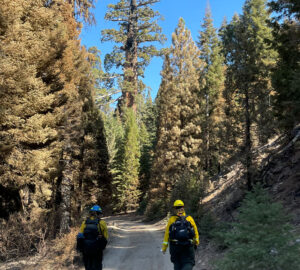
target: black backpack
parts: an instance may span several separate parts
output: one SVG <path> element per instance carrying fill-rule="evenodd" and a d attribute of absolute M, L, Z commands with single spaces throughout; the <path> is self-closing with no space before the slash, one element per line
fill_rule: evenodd
<path fill-rule="evenodd" d="M 83 245 L 83 253 L 91 255 L 95 254 L 99 254 L 100 251 L 105 249 L 107 242 L 106 238 L 104 237 L 99 224 L 99 227 L 98 225 L 100 220 L 98 219 L 90 220 L 92 219 L 87 219 L 85 222 L 85 228 L 83 234 L 84 238 Z M 99 230 L 100 227 L 100 232 Z"/>
<path fill-rule="evenodd" d="M 190 245 L 195 235 L 195 232 L 193 227 L 190 222 L 186 220 L 187 216 L 178 216 L 177 220 L 173 223 L 171 225 L 169 229 L 169 235 L 171 242 L 176 244 L 183 245 Z"/>

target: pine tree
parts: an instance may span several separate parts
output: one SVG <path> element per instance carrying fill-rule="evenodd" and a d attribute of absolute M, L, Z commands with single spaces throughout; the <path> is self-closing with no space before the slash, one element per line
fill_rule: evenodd
<path fill-rule="evenodd" d="M 125 116 L 124 128 L 125 132 L 123 141 L 118 153 L 117 157 L 118 167 L 118 171 L 116 171 L 116 176 L 113 181 L 114 189 L 114 194 L 116 201 L 116 210 L 122 210 L 124 211 L 133 210 L 137 208 L 140 193 L 138 189 L 139 185 L 139 163 L 140 153 L 139 138 L 139 133 L 134 111 L 131 109 L 127 109 Z"/>
<path fill-rule="evenodd" d="M 140 165 L 139 162 L 140 156 L 139 133 L 138 126 L 136 122 L 135 114 L 133 110 L 129 110 L 126 114 L 125 137 L 125 149 L 124 162 L 125 166 L 124 175 L 124 180 L 126 184 L 125 196 L 126 200 L 126 210 L 132 210 L 136 209 L 140 194 L 138 189 L 139 185 L 139 169 Z"/>
<path fill-rule="evenodd" d="M 74 207 L 80 206 L 82 208 L 89 203 L 108 203 L 111 193 L 111 189 L 110 184 L 111 178 L 108 172 L 108 156 L 106 142 L 104 136 L 102 120 L 94 104 L 94 78 L 91 73 L 91 66 L 87 61 L 89 58 L 88 53 L 81 47 L 78 39 L 80 29 L 72 11 L 72 5 L 67 4 L 63 5 L 57 5 L 57 11 L 63 14 L 65 30 L 59 49 L 63 53 L 55 65 L 60 71 L 58 88 L 62 88 L 62 93 L 65 98 L 65 103 L 61 104 L 61 113 L 63 118 L 60 124 L 60 139 L 62 143 L 62 150 L 60 158 L 60 170 L 61 175 L 56 183 L 57 188 L 55 196 L 57 208 L 56 212 L 59 223 L 59 232 L 63 233 L 69 230 L 74 213 L 78 214 Z M 77 188 L 77 192 L 71 192 Z M 77 198 L 78 191 L 80 195 Z"/>
<path fill-rule="evenodd" d="M 84 137 L 82 147 L 82 154 L 81 169 L 79 179 L 79 184 L 77 196 L 79 208 L 82 210 L 87 206 L 97 203 L 103 207 L 108 206 L 111 202 L 111 197 L 112 193 L 111 188 L 111 175 L 109 171 L 109 151 L 107 143 L 107 139 L 104 128 L 104 118 L 95 102 L 94 83 L 96 79 L 94 74 L 94 70 L 88 62 L 84 61 L 86 68 L 81 70 L 81 78 L 80 88 L 84 96 L 82 121 L 84 132 Z M 87 58 L 90 59 L 93 57 L 89 54 L 85 57 L 83 53 L 84 58 L 82 60 Z"/>
<path fill-rule="evenodd" d="M 106 145 L 101 130 L 101 118 L 92 119 L 87 116 L 96 112 L 93 103 L 93 83 L 90 78 L 90 67 L 87 53 L 80 45 L 78 38 L 80 28 L 74 17 L 72 5 L 63 1 L 22 1 L 15 2 L 2 0 L 0 4 L 1 20 L 1 51 L 6 53 L 0 55 L 1 75 L 1 97 L 4 105 L 1 116 L 0 135 L 8 149 L 5 153 L 1 150 L 0 185 L 7 191 L 15 189 L 19 197 L 10 199 L 19 201 L 20 206 L 12 211 L 19 211 L 21 207 L 30 217 L 29 222 L 41 222 L 48 219 L 52 222 L 47 223 L 49 233 L 66 232 L 81 206 L 82 190 L 86 184 L 81 182 L 92 171 L 98 185 L 107 184 L 106 169 L 107 164 L 105 154 Z M 97 147 L 94 162 L 100 159 L 101 164 L 98 168 L 92 167 L 86 171 L 87 166 L 82 164 L 86 161 L 88 126 L 93 123 L 100 126 L 93 130 Z"/>
<path fill-rule="evenodd" d="M 140 163 L 140 182 L 141 198 L 145 198 L 145 196 L 149 189 L 150 179 L 150 175 L 153 159 L 154 149 L 156 141 L 157 121 L 157 111 L 156 104 L 153 103 L 151 97 L 150 92 L 148 92 L 148 96 L 146 100 L 145 107 L 144 111 L 140 113 L 142 114 L 140 128 L 139 127 L 140 133 L 141 154 Z"/>
<path fill-rule="evenodd" d="M 149 0 L 145 1 L 139 0 L 121 0 L 116 4 L 109 4 L 109 10 L 105 17 L 106 20 L 118 22 L 120 29 L 107 29 L 102 31 L 102 41 L 113 41 L 119 45 L 114 46 L 113 52 L 105 56 L 105 67 L 107 71 L 113 67 L 122 68 L 122 79 L 120 82 L 120 86 L 122 93 L 122 97 L 117 105 L 121 112 L 123 106 L 131 107 L 136 111 L 136 95 L 143 89 L 139 89 L 139 77 L 143 75 L 145 66 L 148 65 L 152 57 L 159 54 L 159 50 L 153 45 L 143 45 L 145 44 L 152 43 L 156 41 L 163 42 L 165 37 L 161 34 L 161 29 L 157 23 L 157 17 L 159 17 L 159 13 L 154 11 L 151 6 L 159 0 Z"/>
<path fill-rule="evenodd" d="M 232 230 L 224 234 L 225 241 L 229 249 L 222 260 L 218 262 L 216 269 L 228 270 L 241 269 L 258 269 L 262 270 L 277 269 L 284 269 L 286 270 L 299 269 L 300 260 L 299 257 L 300 245 L 296 241 L 296 237 L 292 232 L 292 227 L 289 222 L 289 218 L 280 203 L 273 202 L 267 192 L 259 186 L 255 186 L 252 192 L 247 194 L 239 209 L 238 222 L 232 223 Z"/>
<path fill-rule="evenodd" d="M 300 19 L 300 6 L 298 1 L 296 0 L 273 0 L 271 1 L 270 1 L 269 5 L 274 12 L 276 12 L 276 17 L 274 17 L 278 20 L 283 18 L 283 17 L 291 19 L 293 17 L 298 20 Z"/>
<path fill-rule="evenodd" d="M 69 0 L 68 2 L 71 6 L 72 13 L 72 17 L 73 17 L 79 20 L 83 19 L 87 23 L 91 24 L 95 23 L 95 19 L 94 14 L 90 10 L 96 6 L 94 6 L 95 0 Z M 42 1 L 45 7 L 52 7 L 57 4 L 58 1 L 50 0 L 44 0 Z"/>
<path fill-rule="evenodd" d="M 272 105 L 271 98 L 273 94 L 273 90 L 271 86 L 271 71 L 275 64 L 276 58 L 276 52 L 270 47 L 270 43 L 265 40 L 272 40 L 271 30 L 267 23 L 269 17 L 269 13 L 266 9 L 266 4 L 264 0 L 247 0 L 244 6 L 242 15 L 239 21 L 235 20 L 233 25 L 227 27 L 226 37 L 227 47 L 229 51 L 227 55 L 227 62 L 230 63 L 227 74 L 231 76 L 229 80 L 234 87 L 233 91 L 237 92 L 240 99 L 240 106 L 244 108 L 244 119 L 243 123 L 244 135 L 245 163 L 247 170 L 247 177 L 248 187 L 251 188 L 251 180 L 253 172 L 251 151 L 252 153 L 253 144 L 264 143 L 274 132 L 274 125 L 272 119 Z"/>
<path fill-rule="evenodd" d="M 152 173 L 151 188 L 151 198 L 162 198 L 166 201 L 175 182 L 184 171 L 191 172 L 196 171 L 200 165 L 201 148 L 200 119 L 199 83 L 203 68 L 203 64 L 199 57 L 200 53 L 199 50 L 191 37 L 190 31 L 186 28 L 184 20 L 181 18 L 176 29 L 172 36 L 172 45 L 165 59 L 164 66 L 162 73 L 162 80 L 157 99 L 158 107 L 158 121 L 157 142 Z"/>
<path fill-rule="evenodd" d="M 204 169 L 211 174 L 218 172 L 221 161 L 221 139 L 222 121 L 224 117 L 222 107 L 224 102 L 222 98 L 222 93 L 224 85 L 224 60 L 221 51 L 220 43 L 216 34 L 216 30 L 213 26 L 213 21 L 211 17 L 211 12 L 208 6 L 205 16 L 200 33 L 198 45 L 202 55 L 200 57 L 206 65 L 204 71 L 205 84 L 201 92 L 203 108 L 204 109 L 202 113 L 204 121 L 201 125 L 202 126 L 203 142 L 205 149 L 204 151 L 205 161 L 203 165 Z"/>
<path fill-rule="evenodd" d="M 282 127 L 288 130 L 297 124 L 300 118 L 300 89 L 299 87 L 300 83 L 299 79 L 300 67 L 300 50 L 298 45 L 300 36 L 299 23 L 300 25 L 300 7 L 298 1 L 290 0 L 292 1 L 272 1 L 269 3 L 272 9 L 277 14 L 272 18 L 272 22 L 274 39 L 273 47 L 279 52 L 279 59 L 273 75 L 273 85 L 276 91 L 276 100 L 275 104 L 276 114 Z"/>
<path fill-rule="evenodd" d="M 53 182 L 56 182 L 60 173 L 59 168 L 59 158 L 61 154 L 61 144 L 58 126 L 61 122 L 62 117 L 59 105 L 64 103 L 65 98 L 60 89 L 54 86 L 58 84 L 58 78 L 49 74 L 51 69 L 55 72 L 55 59 L 58 54 L 57 48 L 62 40 L 53 37 L 61 37 L 64 26 L 60 24 L 53 25 L 53 21 L 63 22 L 63 17 L 61 13 L 55 14 L 55 9 L 44 7 L 42 2 L 30 1 L 22 1 L 14 2 L 2 0 L 0 4 L 1 22 L 3 26 L 1 33 L 1 62 L 1 101 L 4 105 L 1 120 L 0 135 L 5 145 L 11 146 L 1 161 L 1 171 L 0 182 L 5 188 L 17 190 L 20 195 L 20 203 L 23 211 L 30 211 L 31 221 L 42 220 L 51 210 L 53 198 Z"/>
<path fill-rule="evenodd" d="M 232 42 L 237 39 L 236 35 L 238 34 L 238 26 L 240 23 L 240 17 L 236 14 L 232 17 L 232 21 L 228 25 L 226 19 L 224 20 L 219 33 L 222 41 L 222 50 L 225 60 L 226 69 L 225 70 L 225 87 L 223 92 L 224 102 L 225 100 L 224 111 L 225 115 L 223 123 L 224 123 L 224 142 L 225 144 L 223 153 L 225 160 L 229 160 L 230 158 L 235 156 L 240 150 L 242 146 L 243 142 L 243 131 L 242 127 L 243 117 L 242 97 L 238 91 L 236 91 L 237 86 L 236 85 L 237 79 L 236 75 L 238 74 L 237 70 L 238 66 L 232 64 L 238 56 L 238 52 L 235 48 L 236 43 Z"/>

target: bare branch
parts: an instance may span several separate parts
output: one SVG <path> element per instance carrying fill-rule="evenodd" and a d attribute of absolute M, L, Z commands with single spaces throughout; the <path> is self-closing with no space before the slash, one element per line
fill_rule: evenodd
<path fill-rule="evenodd" d="M 140 30 L 146 29 L 152 27 L 152 24 L 148 23 L 149 24 L 144 24 L 137 27 L 139 31 Z"/>
<path fill-rule="evenodd" d="M 118 22 L 129 22 L 128 18 L 127 20 L 125 19 L 117 19 L 107 18 L 106 20 Z"/>
<path fill-rule="evenodd" d="M 144 6 L 149 4 L 153 4 L 161 1 L 159 0 L 148 0 L 150 1 L 142 2 L 136 6 L 139 7 Z"/>
<path fill-rule="evenodd" d="M 122 98 L 120 97 L 118 98 L 117 98 L 109 102 L 109 104 L 115 103 L 116 102 L 120 100 Z"/>
<path fill-rule="evenodd" d="M 109 75 L 105 75 L 100 78 L 104 79 L 112 79 L 116 78 L 121 77 L 124 75 L 122 74 L 116 74 L 111 76 Z"/>
<path fill-rule="evenodd" d="M 121 90 L 117 90 L 113 92 L 106 95 L 101 96 L 97 96 L 96 99 L 99 100 L 97 99 L 102 99 L 113 95 L 118 93 L 123 92 Z"/>
<path fill-rule="evenodd" d="M 116 102 L 122 98 L 120 97 L 117 98 L 112 100 L 104 104 L 111 104 Z M 96 102 L 97 102 L 97 101 L 96 100 Z M 100 106 L 101 106 L 101 105 L 100 104 Z"/>

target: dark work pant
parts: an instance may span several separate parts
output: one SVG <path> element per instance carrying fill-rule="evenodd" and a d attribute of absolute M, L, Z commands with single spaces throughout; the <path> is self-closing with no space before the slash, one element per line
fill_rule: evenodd
<path fill-rule="evenodd" d="M 90 255 L 83 253 L 83 259 L 85 267 L 86 270 L 102 270 L 102 261 L 103 253 L 102 251 L 95 255 Z"/>
<path fill-rule="evenodd" d="M 189 245 L 187 246 L 183 246 L 177 245 L 170 243 L 170 249 L 171 261 L 174 265 L 174 270 L 192 270 L 195 264 L 195 254 L 194 247 Z"/>
<path fill-rule="evenodd" d="M 189 263 L 179 264 L 181 263 L 174 263 L 174 270 L 192 270 L 194 266 L 193 264 Z"/>

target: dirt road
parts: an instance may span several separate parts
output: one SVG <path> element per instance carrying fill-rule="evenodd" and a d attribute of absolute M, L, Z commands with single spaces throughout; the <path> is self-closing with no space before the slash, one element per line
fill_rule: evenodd
<path fill-rule="evenodd" d="M 108 224 L 111 237 L 110 238 L 107 248 L 104 252 L 103 269 L 108 270 L 172 270 L 173 266 L 170 261 L 169 254 L 164 255 L 160 252 L 163 236 L 165 223 L 147 224 L 142 222 L 140 218 L 130 215 L 121 215 L 108 218 L 106 220 Z"/>

